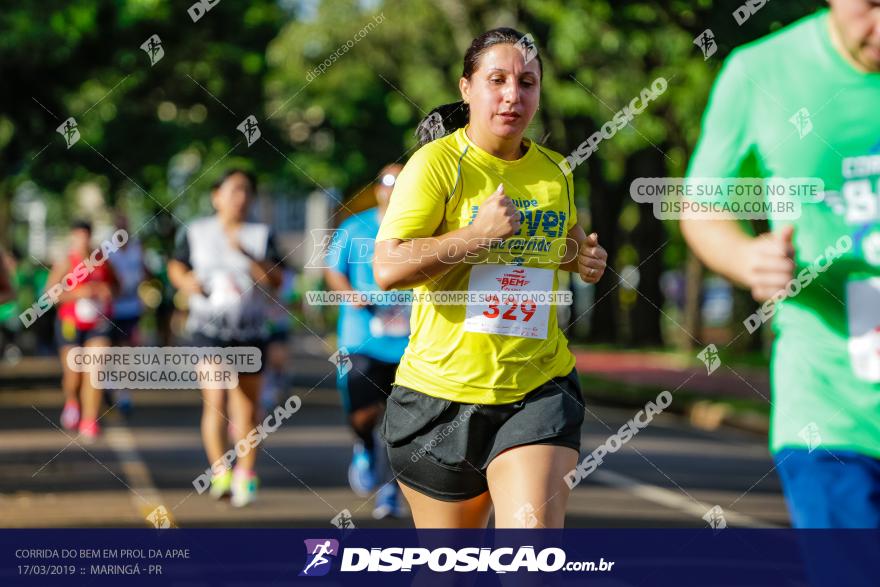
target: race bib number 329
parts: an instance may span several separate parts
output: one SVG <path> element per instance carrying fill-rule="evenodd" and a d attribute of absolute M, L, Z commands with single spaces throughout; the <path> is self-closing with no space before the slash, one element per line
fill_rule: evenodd
<path fill-rule="evenodd" d="M 544 299 L 540 305 L 533 300 L 511 295 L 520 292 L 552 292 L 554 271 L 547 269 L 489 264 L 474 266 L 471 271 L 469 283 L 469 293 L 480 293 L 479 301 L 469 302 L 466 309 L 465 331 L 540 339 L 547 339 L 550 310 L 552 306 L 548 305 Z"/>

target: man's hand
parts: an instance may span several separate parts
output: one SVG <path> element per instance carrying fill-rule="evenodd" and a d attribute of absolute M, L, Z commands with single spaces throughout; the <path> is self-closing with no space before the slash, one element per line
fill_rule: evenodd
<path fill-rule="evenodd" d="M 474 232 L 478 237 L 493 239 L 505 239 L 517 233 L 520 228 L 520 216 L 512 200 L 504 194 L 503 184 L 500 184 L 494 193 L 489 196 L 480 206 L 476 217 L 471 225 Z"/>
<path fill-rule="evenodd" d="M 607 263 L 607 252 L 598 242 L 598 237 L 597 233 L 591 233 L 581 245 L 578 254 L 578 270 L 581 277 L 585 282 L 593 284 L 597 283 L 604 273 Z"/>
<path fill-rule="evenodd" d="M 793 239 L 794 228 L 789 225 L 776 232 L 765 233 L 753 239 L 745 252 L 744 267 L 744 277 L 745 285 L 750 288 L 753 298 L 760 303 L 772 298 L 777 292 L 784 289 L 793 278 L 795 269 Z"/>

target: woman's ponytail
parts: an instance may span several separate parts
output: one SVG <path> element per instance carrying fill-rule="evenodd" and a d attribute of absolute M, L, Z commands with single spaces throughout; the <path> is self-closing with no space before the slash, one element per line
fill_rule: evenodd
<path fill-rule="evenodd" d="M 415 132 L 420 146 L 447 135 L 466 125 L 469 119 L 469 106 L 462 101 L 442 105 L 433 109 L 419 124 Z"/>

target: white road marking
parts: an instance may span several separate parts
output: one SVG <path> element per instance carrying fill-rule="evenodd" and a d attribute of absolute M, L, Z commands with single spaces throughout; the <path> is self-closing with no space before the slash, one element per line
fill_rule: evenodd
<path fill-rule="evenodd" d="M 127 483 L 131 490 L 131 499 L 136 509 L 145 522 L 150 523 L 148 516 L 159 507 L 163 505 L 160 493 L 156 487 L 148 468 L 139 453 L 133 436 L 130 430 L 124 426 L 111 425 L 105 428 L 105 438 L 107 443 L 113 450 L 119 462 Z M 173 527 L 177 526 L 168 507 L 163 514 L 167 517 Z"/>
<path fill-rule="evenodd" d="M 605 469 L 596 471 L 589 478 L 605 485 L 621 489 L 644 500 L 702 518 L 714 505 L 698 501 L 671 490 L 643 482 L 631 477 Z M 728 524 L 741 527 L 758 528 L 785 528 L 779 525 L 728 509 L 723 509 L 723 515 Z"/>

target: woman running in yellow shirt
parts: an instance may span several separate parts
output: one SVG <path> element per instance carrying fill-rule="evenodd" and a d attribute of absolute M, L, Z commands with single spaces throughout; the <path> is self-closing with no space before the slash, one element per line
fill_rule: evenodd
<path fill-rule="evenodd" d="M 594 233 L 589 236 L 577 225 L 571 175 L 562 156 L 522 137 L 539 105 L 542 65 L 529 38 L 511 28 L 498 28 L 478 36 L 468 48 L 459 85 L 463 101 L 435 108 L 417 129 L 422 145 L 400 174 L 376 240 L 374 273 L 381 289 L 413 289 L 412 335 L 395 377 L 382 429 L 393 469 L 412 510 L 416 527 L 485 527 L 494 505 L 496 527 L 562 527 L 569 490 L 562 476 L 577 465 L 584 408 L 574 358 L 557 323 L 555 307 L 546 298 L 558 289 L 558 270 L 578 272 L 583 280 L 595 284 L 604 272 L 607 256 Z M 467 293 L 469 298 L 454 306 L 426 297 L 439 292 Z"/>

